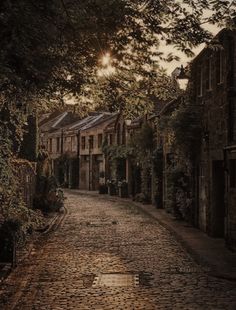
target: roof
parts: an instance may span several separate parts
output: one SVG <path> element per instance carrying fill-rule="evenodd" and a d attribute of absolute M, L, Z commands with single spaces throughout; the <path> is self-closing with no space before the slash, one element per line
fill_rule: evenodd
<path fill-rule="evenodd" d="M 39 117 L 39 126 L 41 126 L 56 118 L 57 117 L 63 112 L 59 111 L 54 111 L 54 112 L 43 114 Z"/>
<path fill-rule="evenodd" d="M 172 111 L 175 106 L 175 104 L 179 104 L 181 102 L 182 96 L 181 96 L 177 97 L 177 98 L 170 101 L 166 104 L 165 105 L 159 112 L 157 115 L 158 116 L 159 116 L 166 113 L 167 112 L 168 112 Z"/>
<path fill-rule="evenodd" d="M 48 121 L 42 122 L 44 123 L 39 125 L 41 131 L 47 131 L 51 132 L 55 130 L 55 129 L 59 129 L 72 123 L 76 121 L 81 118 L 79 116 L 71 112 L 63 111 L 65 112 L 62 112 L 58 115 L 54 117 L 49 117 Z"/>
<path fill-rule="evenodd" d="M 213 39 L 209 42 L 212 43 L 217 39 L 219 38 L 226 33 L 235 33 L 235 30 L 231 30 L 227 28 L 225 28 L 221 30 L 213 37 Z M 190 62 L 193 63 L 198 60 L 201 56 L 205 54 L 208 49 L 208 48 L 207 44 L 197 56 L 196 54 L 196 57 Z"/>
<path fill-rule="evenodd" d="M 103 123 L 104 122 L 108 122 L 106 121 L 113 120 L 116 116 L 117 118 L 117 113 L 109 113 L 105 112 L 97 115 L 81 128 L 81 131 L 89 129 L 97 126 Z"/>

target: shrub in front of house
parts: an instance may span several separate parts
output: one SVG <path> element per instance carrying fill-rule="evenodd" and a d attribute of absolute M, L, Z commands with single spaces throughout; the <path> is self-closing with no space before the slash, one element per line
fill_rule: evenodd
<path fill-rule="evenodd" d="M 121 180 L 123 181 L 119 181 L 118 184 L 118 191 L 119 197 L 123 198 L 127 198 L 128 196 L 128 184 L 126 180 Z"/>
<path fill-rule="evenodd" d="M 99 184 L 99 194 L 107 194 L 108 192 L 108 186 L 105 184 Z"/>
<path fill-rule="evenodd" d="M 108 194 L 112 196 L 115 195 L 117 195 L 117 185 L 115 180 L 108 180 L 107 183 L 108 190 Z"/>
<path fill-rule="evenodd" d="M 39 209 L 44 213 L 46 213 L 58 211 L 64 206 L 64 195 L 62 190 L 57 187 L 56 179 L 52 176 L 48 177 L 44 176 L 40 176 L 38 179 L 36 193 L 34 199 L 34 207 L 35 209 Z"/>

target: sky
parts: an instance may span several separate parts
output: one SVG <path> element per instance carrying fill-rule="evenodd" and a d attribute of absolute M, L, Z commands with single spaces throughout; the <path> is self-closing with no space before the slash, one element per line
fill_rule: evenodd
<path fill-rule="evenodd" d="M 193 51 L 195 54 L 195 56 L 191 58 L 189 58 L 184 54 L 174 49 L 173 47 L 164 45 L 164 41 L 160 46 L 160 50 L 165 53 L 167 54 L 171 52 L 176 55 L 180 57 L 180 61 L 173 61 L 170 63 L 162 62 L 161 65 L 165 68 L 166 68 L 168 74 L 170 74 L 177 68 L 175 67 L 180 67 L 180 65 L 183 65 L 184 66 L 189 62 L 196 56 L 198 55 L 205 46 L 205 44 L 201 44 L 200 46 L 193 50 Z M 215 35 L 221 30 L 219 27 L 212 25 L 207 24 L 205 28 L 210 31 Z"/>
<path fill-rule="evenodd" d="M 179 56 L 180 60 L 178 61 L 173 61 L 169 63 L 165 62 L 160 62 L 160 63 L 167 71 L 167 73 L 171 75 L 171 74 L 176 68 L 181 66 L 181 65 L 185 66 L 189 62 L 196 56 L 198 55 L 205 46 L 205 44 L 201 44 L 201 45 L 192 51 L 195 53 L 195 56 L 191 58 L 188 57 L 183 53 L 174 49 L 175 48 L 169 45 L 167 46 L 162 42 L 159 48 L 162 52 L 167 54 L 171 52 L 176 55 Z M 204 26 L 215 35 L 221 30 L 219 27 L 212 25 L 207 24 L 209 25 Z M 110 54 L 109 56 L 108 53 L 102 58 L 103 65 L 108 65 L 110 64 L 106 63 L 110 61 Z M 70 104 L 75 104 L 73 97 L 69 99 L 65 98 L 67 103 Z M 113 67 L 108 67 L 111 69 L 108 69 L 109 73 L 114 74 L 115 70 Z M 104 74 L 101 70 L 99 71 L 101 75 L 105 75 Z"/>

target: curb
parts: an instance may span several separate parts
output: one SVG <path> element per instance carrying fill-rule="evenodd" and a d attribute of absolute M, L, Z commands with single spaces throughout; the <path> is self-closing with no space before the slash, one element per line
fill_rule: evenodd
<path fill-rule="evenodd" d="M 219 271 L 217 267 L 214 265 L 210 263 L 202 256 L 183 238 L 181 234 L 179 234 L 177 230 L 174 229 L 169 225 L 156 216 L 152 214 L 152 213 L 145 209 L 145 206 L 135 202 L 131 201 L 131 203 L 137 207 L 140 210 L 147 215 L 148 215 L 154 219 L 163 227 L 169 231 L 184 248 L 193 258 L 198 264 L 208 268 L 211 270 L 207 272 L 209 276 L 210 276 L 231 281 L 236 281 L 236 275 L 232 275 L 231 273 Z"/>
<path fill-rule="evenodd" d="M 190 245 L 183 236 L 178 232 L 178 228 L 174 229 L 167 223 L 152 212 L 146 209 L 144 205 L 138 202 L 133 201 L 129 198 L 121 198 L 117 196 L 101 195 L 97 193 L 90 194 L 89 192 L 76 192 L 78 193 L 72 191 L 73 194 L 86 195 L 101 197 L 103 200 L 108 198 L 114 202 L 119 201 L 129 203 L 135 206 L 142 212 L 158 222 L 161 226 L 168 230 L 168 231 L 182 246 L 190 256 L 194 259 L 196 263 L 202 266 L 206 271 L 209 276 L 230 281 L 236 282 L 236 276 L 235 272 L 225 271 L 219 269 L 219 266 L 214 265 L 214 263 L 210 262 L 202 255 Z"/>
<path fill-rule="evenodd" d="M 41 234 L 41 236 L 43 236 L 49 233 L 54 226 L 55 226 L 57 221 L 62 217 L 64 218 L 66 215 L 67 214 L 66 209 L 67 208 L 63 207 L 63 212 L 61 213 L 56 213 L 56 215 L 52 218 L 50 222 L 43 227 L 41 228 L 36 229 L 35 232 L 37 232 Z M 7 277 L 8 277 L 12 270 L 16 269 L 12 267 L 11 264 L 7 263 L 6 264 L 2 263 L 3 268 L 0 271 L 0 285 L 4 282 Z M 27 254 L 25 254 L 17 264 L 20 263 L 30 256 L 33 248 L 33 242 L 30 246 L 30 248 Z M 61 222 L 60 220 L 57 228 Z"/>

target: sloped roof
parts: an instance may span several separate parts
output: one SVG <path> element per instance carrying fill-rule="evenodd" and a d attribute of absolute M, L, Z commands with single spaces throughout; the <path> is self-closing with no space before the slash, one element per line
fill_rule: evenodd
<path fill-rule="evenodd" d="M 46 122 L 39 126 L 42 132 L 43 131 L 47 131 L 51 132 L 56 130 L 55 129 L 63 128 L 65 126 L 76 121 L 81 118 L 79 116 L 71 112 L 61 112 L 60 114 L 55 117 L 52 118 Z"/>
<path fill-rule="evenodd" d="M 177 97 L 177 98 L 170 101 L 166 104 L 165 105 L 159 112 L 157 115 L 158 116 L 162 115 L 163 114 L 171 112 L 175 109 L 176 105 L 180 104 L 183 97 L 181 96 Z"/>
<path fill-rule="evenodd" d="M 39 126 L 42 126 L 47 123 L 58 117 L 62 112 L 60 111 L 53 111 L 55 112 L 45 113 L 47 114 L 42 114 L 39 118 Z"/>
<path fill-rule="evenodd" d="M 101 124 L 106 121 L 114 119 L 117 115 L 116 113 L 111 113 L 105 112 L 98 115 L 97 115 L 81 128 L 81 131 L 89 129 L 93 127 L 95 127 Z"/>
<path fill-rule="evenodd" d="M 215 36 L 214 36 L 210 42 L 210 44 L 219 39 L 226 34 L 226 35 L 230 33 L 231 33 L 235 34 L 236 32 L 233 28 L 233 30 L 226 28 L 221 29 Z M 209 50 L 208 45 L 206 45 L 195 58 L 192 59 L 190 63 L 192 64 L 199 60 L 205 53 Z"/>

